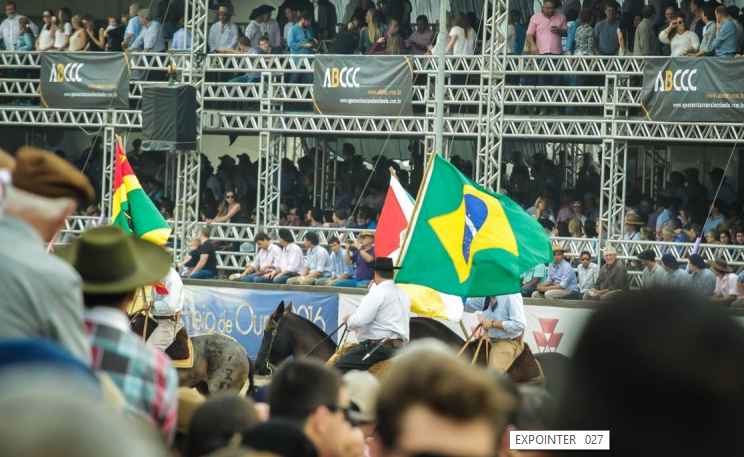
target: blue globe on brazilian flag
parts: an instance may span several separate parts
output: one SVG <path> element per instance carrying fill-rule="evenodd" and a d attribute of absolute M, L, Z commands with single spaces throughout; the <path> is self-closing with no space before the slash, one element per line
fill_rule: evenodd
<path fill-rule="evenodd" d="M 435 155 L 429 165 L 423 186 L 417 200 L 408 235 L 402 248 L 401 268 L 396 275 L 396 282 L 423 285 L 445 293 L 467 297 L 475 297 L 516 293 L 521 291 L 520 274 L 534 266 L 552 261 L 551 243 L 545 231 L 535 219 L 508 197 L 490 192 L 463 175 L 449 161 Z"/>

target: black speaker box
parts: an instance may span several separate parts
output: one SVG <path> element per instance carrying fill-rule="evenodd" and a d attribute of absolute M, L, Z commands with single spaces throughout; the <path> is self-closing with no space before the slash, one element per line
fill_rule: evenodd
<path fill-rule="evenodd" d="M 172 86 L 151 86 L 143 88 L 142 101 L 142 120 L 143 140 L 142 149 L 147 150 L 197 150 L 196 88 L 189 85 L 174 85 Z"/>

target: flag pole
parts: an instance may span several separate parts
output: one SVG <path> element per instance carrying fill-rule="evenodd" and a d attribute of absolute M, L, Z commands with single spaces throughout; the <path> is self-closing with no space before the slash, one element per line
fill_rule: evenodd
<path fill-rule="evenodd" d="M 406 253 L 408 245 L 408 241 L 416 222 L 422 196 L 425 194 L 429 184 L 431 175 L 431 171 L 437 154 L 433 153 L 430 156 L 425 175 L 425 181 L 419 191 L 414 204 L 412 215 L 407 228 L 396 264 L 396 266 L 399 266 Z"/>

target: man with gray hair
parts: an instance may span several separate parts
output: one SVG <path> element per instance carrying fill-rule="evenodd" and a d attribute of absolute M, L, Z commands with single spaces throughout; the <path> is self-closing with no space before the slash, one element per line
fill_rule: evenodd
<path fill-rule="evenodd" d="M 134 41 L 131 47 L 128 48 L 127 51 L 164 52 L 166 48 L 162 31 L 162 25 L 157 21 L 153 19 L 149 9 L 141 9 L 138 14 L 140 23 L 142 24 L 142 29 L 140 34 Z"/>
<path fill-rule="evenodd" d="M 613 294 L 624 292 L 629 289 L 629 277 L 624 265 L 617 261 L 617 254 L 613 247 L 606 247 L 603 252 L 603 256 L 605 263 L 601 268 L 597 281 L 594 287 L 589 289 L 584 295 L 583 300 L 608 300 Z"/>
<path fill-rule="evenodd" d="M 126 25 L 125 34 L 122 44 L 123 49 L 127 49 L 136 40 L 139 35 L 141 30 L 141 26 L 138 14 L 141 8 L 141 3 L 132 3 L 129 8 L 129 20 Z"/>
<path fill-rule="evenodd" d="M 3 202 L 4 213 L 0 218 L 0 289 L 2 296 L 0 303 L 0 338 L 18 337 L 33 338 L 44 338 L 54 341 L 83 363 L 90 364 L 91 352 L 83 321 L 82 283 L 80 277 L 70 265 L 45 251 L 44 243 L 53 241 L 76 206 L 76 199 L 87 201 L 94 197 L 93 187 L 84 175 L 63 159 L 51 153 L 32 148 L 21 148 L 14 159 L 0 149 L 0 169 L 11 170 L 13 184 L 6 187 L 7 196 Z"/>

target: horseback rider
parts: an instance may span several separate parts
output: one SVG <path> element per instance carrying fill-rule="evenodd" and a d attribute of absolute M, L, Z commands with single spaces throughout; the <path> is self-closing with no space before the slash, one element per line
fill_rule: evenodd
<path fill-rule="evenodd" d="M 465 311 L 472 312 L 482 310 L 482 328 L 487 331 L 492 346 L 489 356 L 489 367 L 503 375 L 524 350 L 524 344 L 523 337 L 526 324 L 523 299 L 520 293 L 487 297 L 468 298 L 465 304 Z"/>
<path fill-rule="evenodd" d="M 376 286 L 372 287 L 363 299 L 355 312 L 344 317 L 343 321 L 351 329 L 360 329 L 358 336 L 360 344 L 346 353 L 334 366 L 343 373 L 354 369 L 365 370 L 379 362 L 389 359 L 395 354 L 395 350 L 402 347 L 409 341 L 410 299 L 408 293 L 397 287 L 393 280 L 395 267 L 391 258 L 385 257 L 377 257 L 374 262 L 373 266 L 375 274 L 374 279 Z"/>
<path fill-rule="evenodd" d="M 164 352 L 174 341 L 178 332 L 184 327 L 181 317 L 181 311 L 183 307 L 183 284 L 180 276 L 172 266 L 163 280 L 152 284 L 151 300 L 143 304 L 142 309 L 146 311 L 150 310 L 152 316 L 158 324 L 146 341 L 146 345 Z"/>

